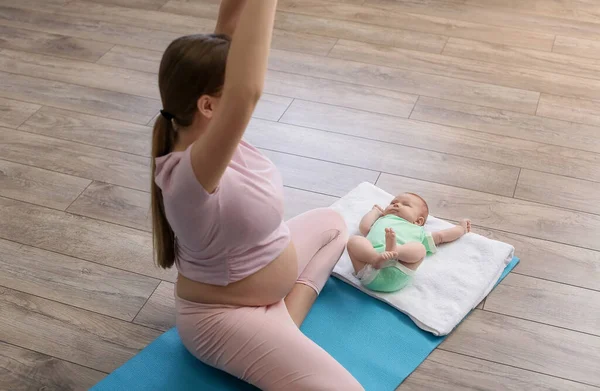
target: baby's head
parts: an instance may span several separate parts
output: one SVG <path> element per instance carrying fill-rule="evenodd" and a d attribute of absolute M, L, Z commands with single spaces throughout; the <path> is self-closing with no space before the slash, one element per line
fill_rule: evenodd
<path fill-rule="evenodd" d="M 418 195 L 413 193 L 404 193 L 395 197 L 392 201 L 386 208 L 383 215 L 394 215 L 420 226 L 424 225 L 427 219 L 429 212 L 428 206 L 425 200 Z"/>

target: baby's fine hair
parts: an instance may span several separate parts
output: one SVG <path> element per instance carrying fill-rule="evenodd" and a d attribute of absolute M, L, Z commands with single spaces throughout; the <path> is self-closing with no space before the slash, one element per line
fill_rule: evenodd
<path fill-rule="evenodd" d="M 429 214 L 429 210 L 427 202 L 420 196 L 418 194 L 410 192 L 405 193 L 408 194 L 409 194 L 414 196 L 418 198 L 423 202 L 425 209 L 424 217 L 425 221 L 423 222 L 426 222 Z"/>

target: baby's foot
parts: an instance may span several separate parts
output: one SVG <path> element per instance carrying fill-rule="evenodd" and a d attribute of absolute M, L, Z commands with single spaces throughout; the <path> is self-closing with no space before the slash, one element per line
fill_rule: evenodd
<path fill-rule="evenodd" d="M 464 229 L 466 234 L 467 233 L 471 232 L 471 220 L 469 219 L 464 219 L 459 222 L 460 226 L 462 226 Z"/>
<path fill-rule="evenodd" d="M 380 269 L 386 262 L 392 259 L 397 259 L 398 255 L 398 253 L 394 251 L 385 251 L 383 252 L 378 254 L 376 258 L 374 260 L 373 265 L 376 269 Z"/>
<path fill-rule="evenodd" d="M 385 241 L 386 245 L 385 247 L 385 251 L 395 251 L 397 246 L 396 237 L 395 231 L 391 228 L 386 228 L 385 231 Z"/>

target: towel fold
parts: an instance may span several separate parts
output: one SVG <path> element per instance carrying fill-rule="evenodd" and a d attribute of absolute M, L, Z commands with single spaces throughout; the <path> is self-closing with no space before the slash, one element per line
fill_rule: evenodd
<path fill-rule="evenodd" d="M 438 336 L 449 334 L 464 317 L 488 295 L 513 257 L 515 248 L 508 244 L 486 238 L 469 232 L 457 241 L 439 246 L 437 253 L 427 257 L 416 272 L 412 284 L 395 293 L 380 293 L 371 291 L 363 287 L 353 274 L 353 268 L 347 252 L 343 254 L 333 271 L 333 275 L 394 307 L 409 316 L 417 326 Z M 351 234 L 360 234 L 358 229 L 361 218 L 376 204 L 387 205 L 392 200 L 393 196 L 369 183 L 363 183 L 331 206 L 343 216 Z M 429 215 L 425 228 L 429 232 L 440 231 L 454 225 Z"/>

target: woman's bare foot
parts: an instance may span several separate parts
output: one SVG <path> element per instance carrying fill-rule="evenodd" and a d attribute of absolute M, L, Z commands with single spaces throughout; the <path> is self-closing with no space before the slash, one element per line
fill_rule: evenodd
<path fill-rule="evenodd" d="M 471 232 L 471 220 L 469 219 L 464 219 L 459 222 L 460 226 L 462 226 L 464 229 L 466 234 L 467 233 Z"/>

